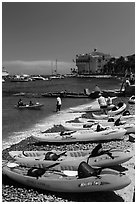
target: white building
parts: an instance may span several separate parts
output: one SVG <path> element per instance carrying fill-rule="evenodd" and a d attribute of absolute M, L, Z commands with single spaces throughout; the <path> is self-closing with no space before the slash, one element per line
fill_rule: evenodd
<path fill-rule="evenodd" d="M 97 51 L 95 48 L 94 51 L 90 53 L 86 54 L 84 54 L 76 55 L 76 65 L 78 68 L 78 74 L 86 75 L 87 74 L 97 74 L 102 73 L 103 66 L 110 60 L 111 56 L 112 55 L 102 53 Z"/>

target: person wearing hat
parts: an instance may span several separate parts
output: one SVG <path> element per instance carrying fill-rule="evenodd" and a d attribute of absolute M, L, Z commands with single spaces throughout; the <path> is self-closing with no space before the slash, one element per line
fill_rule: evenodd
<path fill-rule="evenodd" d="M 101 111 L 102 109 L 103 111 L 103 113 L 107 114 L 107 103 L 105 97 L 102 96 L 100 92 L 99 94 L 98 102 L 100 106 Z"/>

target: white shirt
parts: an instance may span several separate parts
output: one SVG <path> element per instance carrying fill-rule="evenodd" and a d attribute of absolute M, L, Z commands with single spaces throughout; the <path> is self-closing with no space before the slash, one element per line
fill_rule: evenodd
<path fill-rule="evenodd" d="M 58 105 L 61 105 L 61 99 L 62 98 L 58 97 L 57 98 Z"/>
<path fill-rule="evenodd" d="M 100 106 L 106 106 L 107 105 L 106 100 L 103 96 L 101 96 L 98 98 L 98 102 Z"/>

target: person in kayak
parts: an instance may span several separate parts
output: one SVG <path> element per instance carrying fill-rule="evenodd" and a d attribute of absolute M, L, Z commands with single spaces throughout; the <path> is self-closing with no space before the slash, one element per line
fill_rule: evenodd
<path fill-rule="evenodd" d="M 19 99 L 18 103 L 18 107 L 21 106 L 23 106 L 24 105 L 22 99 Z"/>
<path fill-rule="evenodd" d="M 104 98 L 100 92 L 99 95 L 98 102 L 100 106 L 101 111 L 102 109 L 104 113 L 107 114 L 107 103 L 105 97 Z"/>

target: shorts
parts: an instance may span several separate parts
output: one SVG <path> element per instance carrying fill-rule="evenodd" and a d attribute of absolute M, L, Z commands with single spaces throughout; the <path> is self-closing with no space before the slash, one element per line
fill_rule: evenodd
<path fill-rule="evenodd" d="M 107 107 L 107 105 L 103 105 L 105 106 L 100 106 L 101 109 L 106 109 Z"/>

